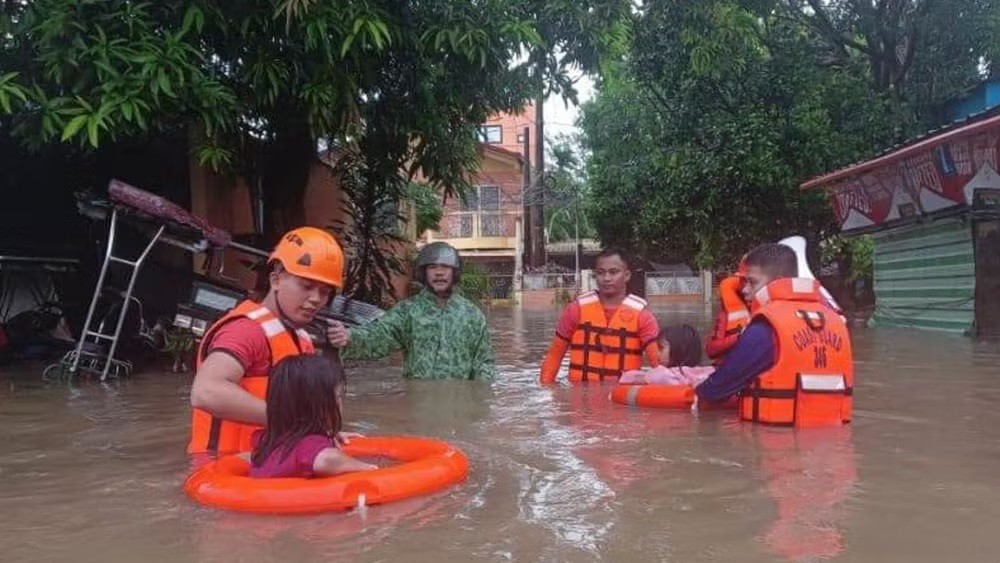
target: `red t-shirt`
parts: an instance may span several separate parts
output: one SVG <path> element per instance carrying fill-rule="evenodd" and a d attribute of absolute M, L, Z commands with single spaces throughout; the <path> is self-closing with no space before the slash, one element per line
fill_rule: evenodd
<path fill-rule="evenodd" d="M 334 447 L 330 438 L 322 434 L 308 434 L 292 446 L 274 448 L 261 465 L 251 464 L 250 477 L 257 478 L 297 477 L 307 478 L 313 476 L 313 465 L 318 454 L 326 448 Z M 255 449 L 263 435 L 263 430 L 257 430 L 253 436 L 253 444 Z"/>
<path fill-rule="evenodd" d="M 572 301 L 565 309 L 557 325 L 556 334 L 561 338 L 567 341 L 571 340 L 572 335 L 579 323 L 581 315 L 581 308 L 578 301 Z M 638 318 L 640 339 L 644 347 L 658 338 L 659 328 L 656 318 L 648 309 L 643 309 L 639 314 Z M 605 307 L 606 322 L 610 321 L 617 309 L 616 307 L 609 308 Z"/>
<path fill-rule="evenodd" d="M 244 373 L 261 374 L 270 372 L 270 351 L 268 341 L 266 336 L 258 323 L 245 317 L 230 321 L 217 330 L 206 348 L 209 354 L 218 351 L 226 353 L 238 361 L 244 367 Z"/>

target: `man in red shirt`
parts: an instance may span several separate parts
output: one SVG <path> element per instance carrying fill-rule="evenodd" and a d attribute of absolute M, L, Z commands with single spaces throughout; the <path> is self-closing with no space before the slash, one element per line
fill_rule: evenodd
<path fill-rule="evenodd" d="M 643 354 L 651 366 L 659 365 L 659 353 L 657 341 L 659 326 L 643 299 L 627 293 L 627 284 L 631 276 L 627 259 L 620 249 L 610 248 L 602 251 L 596 258 L 594 273 L 598 284 L 598 291 L 586 291 L 565 308 L 541 370 L 540 383 L 553 384 L 566 351 L 570 350 L 569 380 L 575 383 L 598 382 L 608 379 L 616 381 L 623 371 L 641 368 Z"/>
<path fill-rule="evenodd" d="M 268 292 L 260 302 L 246 300 L 213 324 L 206 332 L 198 350 L 196 374 L 191 388 L 192 422 L 188 453 L 230 453 L 250 450 L 252 432 L 266 424 L 265 396 L 271 367 L 290 355 L 315 353 L 311 339 L 304 329 L 343 284 L 343 252 L 331 233 L 316 228 L 303 227 L 284 234 L 269 258 L 270 271 Z M 346 331 L 340 323 L 331 322 L 326 337 L 335 346 L 346 345 Z"/>

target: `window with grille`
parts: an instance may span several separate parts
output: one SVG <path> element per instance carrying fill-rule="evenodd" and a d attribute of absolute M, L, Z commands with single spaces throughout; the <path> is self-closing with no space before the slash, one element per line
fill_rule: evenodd
<path fill-rule="evenodd" d="M 479 198 L 480 224 L 480 235 L 484 237 L 495 237 L 504 236 L 503 231 L 503 216 L 499 213 L 500 207 L 500 190 L 498 186 L 478 186 Z"/>

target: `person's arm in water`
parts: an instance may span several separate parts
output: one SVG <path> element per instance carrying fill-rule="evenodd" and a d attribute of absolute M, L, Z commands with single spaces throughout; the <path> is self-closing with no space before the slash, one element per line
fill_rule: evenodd
<path fill-rule="evenodd" d="M 408 321 L 408 305 L 404 302 L 392 307 L 383 315 L 370 323 L 349 330 L 346 346 L 342 354 L 344 359 L 363 359 L 368 360 L 382 358 L 407 347 Z"/>
<path fill-rule="evenodd" d="M 710 376 L 695 389 L 699 399 L 708 402 L 722 401 L 745 388 L 757 377 L 772 367 L 776 361 L 773 329 L 766 321 L 758 320 L 749 324 L 727 356 L 726 361 Z"/>
<path fill-rule="evenodd" d="M 556 331 L 542 364 L 540 374 L 540 384 L 547 384 L 555 383 L 563 358 L 569 348 L 572 335 L 579 321 L 580 313 L 580 305 L 574 301 L 565 308 L 557 326 Z"/>
<path fill-rule="evenodd" d="M 478 336 L 474 341 L 475 348 L 472 357 L 472 362 L 470 378 L 474 380 L 481 380 L 490 381 L 496 378 L 497 374 L 494 353 L 490 341 L 488 329 L 485 318 L 480 311 L 477 331 Z"/>
<path fill-rule="evenodd" d="M 336 447 L 330 447 L 322 450 L 316 457 L 313 462 L 313 473 L 317 476 L 328 476 L 351 472 L 373 470 L 378 469 L 378 465 L 363 462 L 346 454 L 340 449 Z"/>
<path fill-rule="evenodd" d="M 191 405 L 224 420 L 260 425 L 264 425 L 266 421 L 266 406 L 264 400 L 256 398 L 240 386 L 240 382 L 246 373 L 248 365 L 266 364 L 269 353 L 266 337 L 253 321 L 239 320 L 230 323 L 221 328 L 213 338 L 208 354 L 198 368 L 193 381 L 190 396 Z"/>
<path fill-rule="evenodd" d="M 198 369 L 192 385 L 190 399 L 192 407 L 204 410 L 219 418 L 231 421 L 263 425 L 266 420 L 266 407 L 264 401 L 253 396 L 240 386 L 240 381 L 244 375 L 244 368 L 235 358 L 223 352 L 212 352 L 205 360 Z"/>
<path fill-rule="evenodd" d="M 541 366 L 540 383 L 545 384 L 550 384 L 555 383 L 563 358 L 570 345 L 569 341 L 562 339 L 558 334 L 553 337 L 546 355 Z"/>

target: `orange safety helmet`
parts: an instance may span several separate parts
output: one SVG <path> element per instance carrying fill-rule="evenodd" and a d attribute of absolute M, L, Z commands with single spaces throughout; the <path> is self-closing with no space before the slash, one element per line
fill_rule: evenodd
<path fill-rule="evenodd" d="M 332 286 L 339 289 L 343 287 L 344 256 L 341 246 L 329 232 L 315 227 L 300 227 L 284 234 L 270 255 L 268 260 L 278 260 L 285 270 L 293 275 Z"/>

